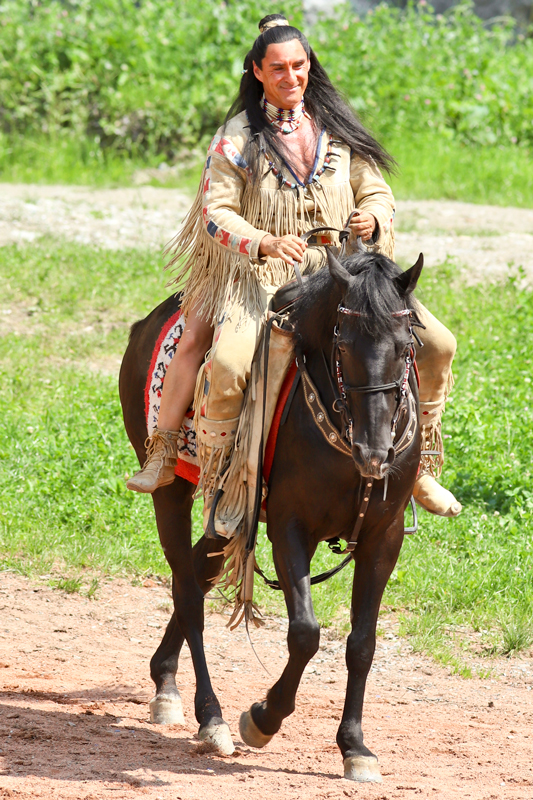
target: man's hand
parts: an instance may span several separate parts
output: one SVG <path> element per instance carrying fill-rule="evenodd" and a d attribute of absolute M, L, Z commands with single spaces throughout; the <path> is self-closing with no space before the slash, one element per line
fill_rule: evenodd
<path fill-rule="evenodd" d="M 354 237 L 360 236 L 363 241 L 370 240 L 376 227 L 376 220 L 374 216 L 368 212 L 360 211 L 358 215 L 353 216 L 349 226 Z"/>
<path fill-rule="evenodd" d="M 269 234 L 261 240 L 259 248 L 259 255 L 282 259 L 290 265 L 293 261 L 302 262 L 304 253 L 307 247 L 307 243 L 295 235 L 289 234 L 282 237 L 275 237 Z"/>

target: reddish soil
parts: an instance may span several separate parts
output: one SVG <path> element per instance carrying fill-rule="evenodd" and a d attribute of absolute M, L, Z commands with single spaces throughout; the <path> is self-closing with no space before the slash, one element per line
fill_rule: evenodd
<path fill-rule="evenodd" d="M 193 677 L 189 653 L 185 650 L 181 661 L 179 682 L 186 716 L 186 726 L 151 726 L 147 703 L 153 693 L 148 666 L 169 615 L 169 592 L 160 585 L 134 587 L 125 581 L 110 581 L 102 586 L 96 600 L 60 592 L 5 571 L 0 574 L 0 685 L 0 798 L 64 798 L 86 800 L 145 798 L 152 800 L 191 800 L 277 797 L 281 800 L 351 797 L 366 800 L 430 799 L 527 800 L 533 799 L 531 659 L 494 661 L 492 678 L 466 680 L 450 674 L 430 660 L 411 653 L 408 644 L 395 638 L 393 621 L 379 619 L 386 636 L 380 637 L 367 692 L 364 722 L 368 746 L 379 756 L 384 780 L 381 785 L 355 784 L 342 780 L 342 762 L 335 740 L 345 688 L 344 642 L 324 636 L 321 649 L 304 675 L 295 714 L 284 723 L 281 731 L 263 751 L 253 751 L 239 742 L 238 721 L 240 712 L 262 697 L 284 665 L 286 621 L 272 618 L 262 630 L 253 633 L 256 649 L 272 676 L 268 676 L 253 656 L 243 630 L 231 633 L 224 627 L 228 617 L 212 611 L 206 621 L 206 647 L 214 684 L 238 748 L 233 757 L 223 758 L 201 751 L 193 711 Z"/>

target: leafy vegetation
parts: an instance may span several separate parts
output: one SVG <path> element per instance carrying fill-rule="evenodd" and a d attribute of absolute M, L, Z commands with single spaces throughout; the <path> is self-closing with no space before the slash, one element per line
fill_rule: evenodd
<path fill-rule="evenodd" d="M 90 136 L 96 148 L 112 146 L 132 152 L 169 152 L 192 145 L 218 127 L 237 88 L 245 53 L 257 34 L 257 23 L 265 13 L 260 3 L 253 0 L 228 4 L 211 0 L 151 0 L 141 3 L 130 0 L 74 0 L 67 5 L 57 0 L 41 4 L 36 0 L 7 0 L 2 5 L 2 23 L 0 27 L 0 94 L 2 98 L 2 127 L 6 132 L 41 133 L 58 136 L 68 128 L 80 137 Z"/>
<path fill-rule="evenodd" d="M 382 5 L 361 20 L 346 11 L 339 19 L 322 20 L 313 32 L 313 43 L 319 57 L 326 64 L 331 78 L 342 88 L 354 107 L 373 124 L 382 136 L 406 136 L 429 130 L 438 131 L 441 137 L 479 145 L 532 144 L 533 140 L 528 120 L 533 109 L 533 41 L 520 33 L 517 37 L 510 19 L 489 27 L 473 13 L 472 4 L 462 3 L 453 7 L 444 15 L 437 14 L 424 2 L 403 9 Z"/>
<path fill-rule="evenodd" d="M 140 166 L 176 163 L 186 171 L 194 170 L 207 141 L 222 121 L 238 87 L 244 55 L 254 39 L 264 7 L 256 0 L 226 3 L 215 0 L 151 0 L 140 4 L 132 0 L 74 0 L 70 3 L 4 0 L 0 28 L 0 174 L 4 180 L 100 183 L 129 183 Z M 308 31 L 311 43 L 336 84 L 397 159 L 403 172 L 393 184 L 399 196 L 442 197 L 517 205 L 533 205 L 533 168 L 531 164 L 533 97 L 533 40 L 514 30 L 509 20 L 487 27 L 466 2 L 439 16 L 425 2 L 402 9 L 383 5 L 360 20 L 346 5 Z M 288 0 L 281 8 L 298 25 L 303 25 L 299 2 Z"/>
<path fill-rule="evenodd" d="M 92 597 L 101 573 L 134 576 L 169 573 L 158 543 L 151 498 L 126 491 L 125 476 L 136 470 L 136 459 L 124 433 L 115 379 L 130 323 L 145 314 L 166 295 L 158 262 L 151 253 L 106 251 L 48 240 L 31 247 L 4 247 L 2 320 L 10 320 L 11 333 L 0 337 L 2 427 L 0 431 L 0 551 L 3 566 L 34 574 L 61 574 L 58 586 L 70 592 L 80 588 Z M 421 513 L 419 534 L 407 538 L 385 595 L 385 605 L 404 615 L 401 628 L 416 649 L 431 650 L 436 658 L 467 677 L 470 671 L 454 652 L 465 643 L 464 630 L 474 631 L 479 652 L 512 654 L 531 645 L 533 593 L 533 498 L 529 446 L 533 416 L 532 359 L 533 343 L 533 298 L 519 272 L 503 284 L 466 285 L 458 267 L 448 264 L 424 272 L 420 297 L 457 335 L 456 385 L 445 416 L 446 462 L 443 479 L 465 505 L 460 518 L 446 521 Z M 320 622 L 347 630 L 352 568 L 312 590 Z M 282 597 L 257 584 L 257 599 L 267 612 L 283 612 Z M 339 561 L 323 544 L 314 560 L 313 571 L 319 571 Z M 257 555 L 262 567 L 274 574 L 268 544 L 263 533 Z M 201 514 L 195 506 L 195 536 L 200 536 Z"/>

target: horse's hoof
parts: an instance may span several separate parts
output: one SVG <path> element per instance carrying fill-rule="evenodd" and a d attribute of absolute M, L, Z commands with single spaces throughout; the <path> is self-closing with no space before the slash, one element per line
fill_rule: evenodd
<path fill-rule="evenodd" d="M 214 718 L 205 726 L 199 729 L 198 738 L 203 742 L 211 744 L 222 755 L 228 756 L 233 754 L 235 749 L 228 724 L 221 719 Z"/>
<path fill-rule="evenodd" d="M 154 724 L 178 724 L 183 725 L 185 722 L 180 694 L 179 693 L 170 695 L 157 695 L 151 700 L 149 705 L 150 709 L 150 721 Z"/>
<path fill-rule="evenodd" d="M 356 782 L 371 782 L 380 783 L 382 780 L 378 760 L 376 757 L 368 756 L 352 756 L 344 759 L 344 778 Z"/>
<path fill-rule="evenodd" d="M 273 737 L 273 735 L 266 735 L 261 732 L 253 720 L 250 710 L 242 713 L 239 722 L 239 729 L 241 738 L 248 746 L 256 748 L 261 748 L 267 745 Z"/>

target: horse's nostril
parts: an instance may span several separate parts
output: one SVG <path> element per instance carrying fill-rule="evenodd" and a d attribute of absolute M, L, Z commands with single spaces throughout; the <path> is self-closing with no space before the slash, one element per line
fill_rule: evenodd
<path fill-rule="evenodd" d="M 373 477 L 378 479 L 383 478 L 388 471 L 394 460 L 395 452 L 392 447 L 387 450 L 372 450 L 367 446 L 356 442 L 353 446 L 352 453 L 355 462 L 362 474 L 369 477 Z"/>

